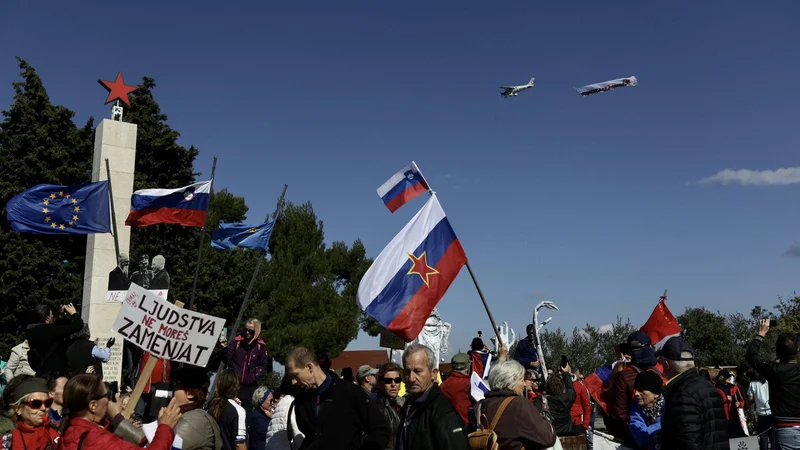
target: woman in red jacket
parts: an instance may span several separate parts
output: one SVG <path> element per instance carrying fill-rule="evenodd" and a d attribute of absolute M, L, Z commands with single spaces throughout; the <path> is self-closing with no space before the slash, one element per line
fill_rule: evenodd
<path fill-rule="evenodd" d="M 141 450 L 141 446 L 146 443 L 146 439 L 141 439 L 138 446 L 123 439 L 118 435 L 124 432 L 132 431 L 135 427 L 121 416 L 118 404 L 110 402 L 110 393 L 100 377 L 90 374 L 82 374 L 69 379 L 64 389 L 64 407 L 70 412 L 62 421 L 61 438 L 58 443 L 57 450 L 132 450 Z M 154 450 L 170 450 L 175 436 L 173 430 L 182 415 L 174 400 L 159 412 L 158 427 L 152 442 L 147 448 Z M 117 428 L 117 434 L 109 430 L 111 425 L 107 417 L 111 417 Z"/>
<path fill-rule="evenodd" d="M 54 450 L 60 435 L 51 427 L 48 412 L 53 400 L 50 396 L 46 381 L 40 378 L 30 377 L 14 387 L 10 397 L 11 402 L 10 407 L 15 416 L 17 426 L 14 430 L 3 437 L 2 448 L 10 450 Z"/>

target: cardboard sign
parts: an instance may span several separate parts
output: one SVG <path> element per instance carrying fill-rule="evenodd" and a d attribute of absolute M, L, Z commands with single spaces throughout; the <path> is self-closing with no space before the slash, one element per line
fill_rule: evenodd
<path fill-rule="evenodd" d="M 206 366 L 225 323 L 223 319 L 177 307 L 149 291 L 132 283 L 124 299 L 122 306 L 113 326 L 113 330 L 123 336 L 128 341 L 158 357 L 173 361 L 180 362 L 202 367 Z"/>
<path fill-rule="evenodd" d="M 110 290 L 107 292 L 106 301 L 108 303 L 122 303 L 128 291 L 126 290 Z M 149 290 L 148 292 L 159 296 L 166 300 L 168 299 L 168 289 L 162 289 L 160 290 Z"/>

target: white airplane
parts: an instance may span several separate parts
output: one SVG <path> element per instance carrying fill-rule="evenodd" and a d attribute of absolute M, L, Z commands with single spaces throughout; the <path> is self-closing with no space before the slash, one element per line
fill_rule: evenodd
<path fill-rule="evenodd" d="M 504 98 L 508 98 L 510 96 L 517 96 L 519 92 L 534 87 L 535 76 L 534 78 L 531 78 L 528 84 L 516 86 L 500 86 L 500 88 L 505 90 L 501 94 Z"/>

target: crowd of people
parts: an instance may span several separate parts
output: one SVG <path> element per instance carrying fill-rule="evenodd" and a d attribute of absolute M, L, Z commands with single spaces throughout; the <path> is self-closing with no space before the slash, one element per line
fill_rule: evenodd
<path fill-rule="evenodd" d="M 657 351 L 644 332 L 635 332 L 622 344 L 611 377 L 600 393 L 590 391 L 583 374 L 567 361 L 543 372 L 533 325 L 511 355 L 503 345 L 494 353 L 476 337 L 469 352 L 452 356 L 450 373 L 441 373 L 433 350 L 416 342 L 405 349 L 401 364 L 389 362 L 378 367 L 361 366 L 353 376 L 351 371 L 334 372 L 329 359 L 305 347 L 294 348 L 288 355 L 281 384 L 273 389 L 265 387 L 263 374 L 272 370 L 272 362 L 257 319 L 247 320 L 240 335 L 217 350 L 228 367 L 220 372 L 193 366 L 176 367 L 160 358 L 129 418 L 123 413 L 131 400 L 130 393 L 102 380 L 102 366 L 115 342 L 95 343 L 74 307 L 66 305 L 57 317 L 46 305 L 38 309 L 38 322 L 26 328 L 25 341 L 13 348 L 6 368 L 0 422 L 3 450 L 104 450 L 110 446 L 127 449 L 145 446 L 157 450 L 291 450 L 324 449 L 427 450 L 494 448 L 501 449 L 558 449 L 562 439 L 571 438 L 591 449 L 594 424 L 601 419 L 608 433 L 635 449 L 716 450 L 729 448 L 729 438 L 745 436 L 752 421 L 762 449 L 800 449 L 800 369 L 796 365 L 797 339 L 789 334 L 778 335 L 775 360 L 762 361 L 760 357 L 770 321 L 761 321 L 759 332 L 747 348 L 747 365 L 734 374 L 722 369 L 715 377 L 695 366 L 695 350 L 681 337 L 672 337 Z M 470 377 L 484 375 L 488 363 L 488 392 L 476 402 Z M 751 421 L 740 412 L 750 408 Z"/>

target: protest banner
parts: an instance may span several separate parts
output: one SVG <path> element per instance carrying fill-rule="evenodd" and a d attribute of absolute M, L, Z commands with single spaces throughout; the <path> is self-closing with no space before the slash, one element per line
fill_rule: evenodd
<path fill-rule="evenodd" d="M 225 323 L 223 319 L 180 308 L 155 295 L 136 284 L 132 284 L 124 299 L 119 313 L 113 326 L 113 331 L 119 333 L 128 341 L 157 357 L 172 361 L 205 367 L 218 340 Z"/>

